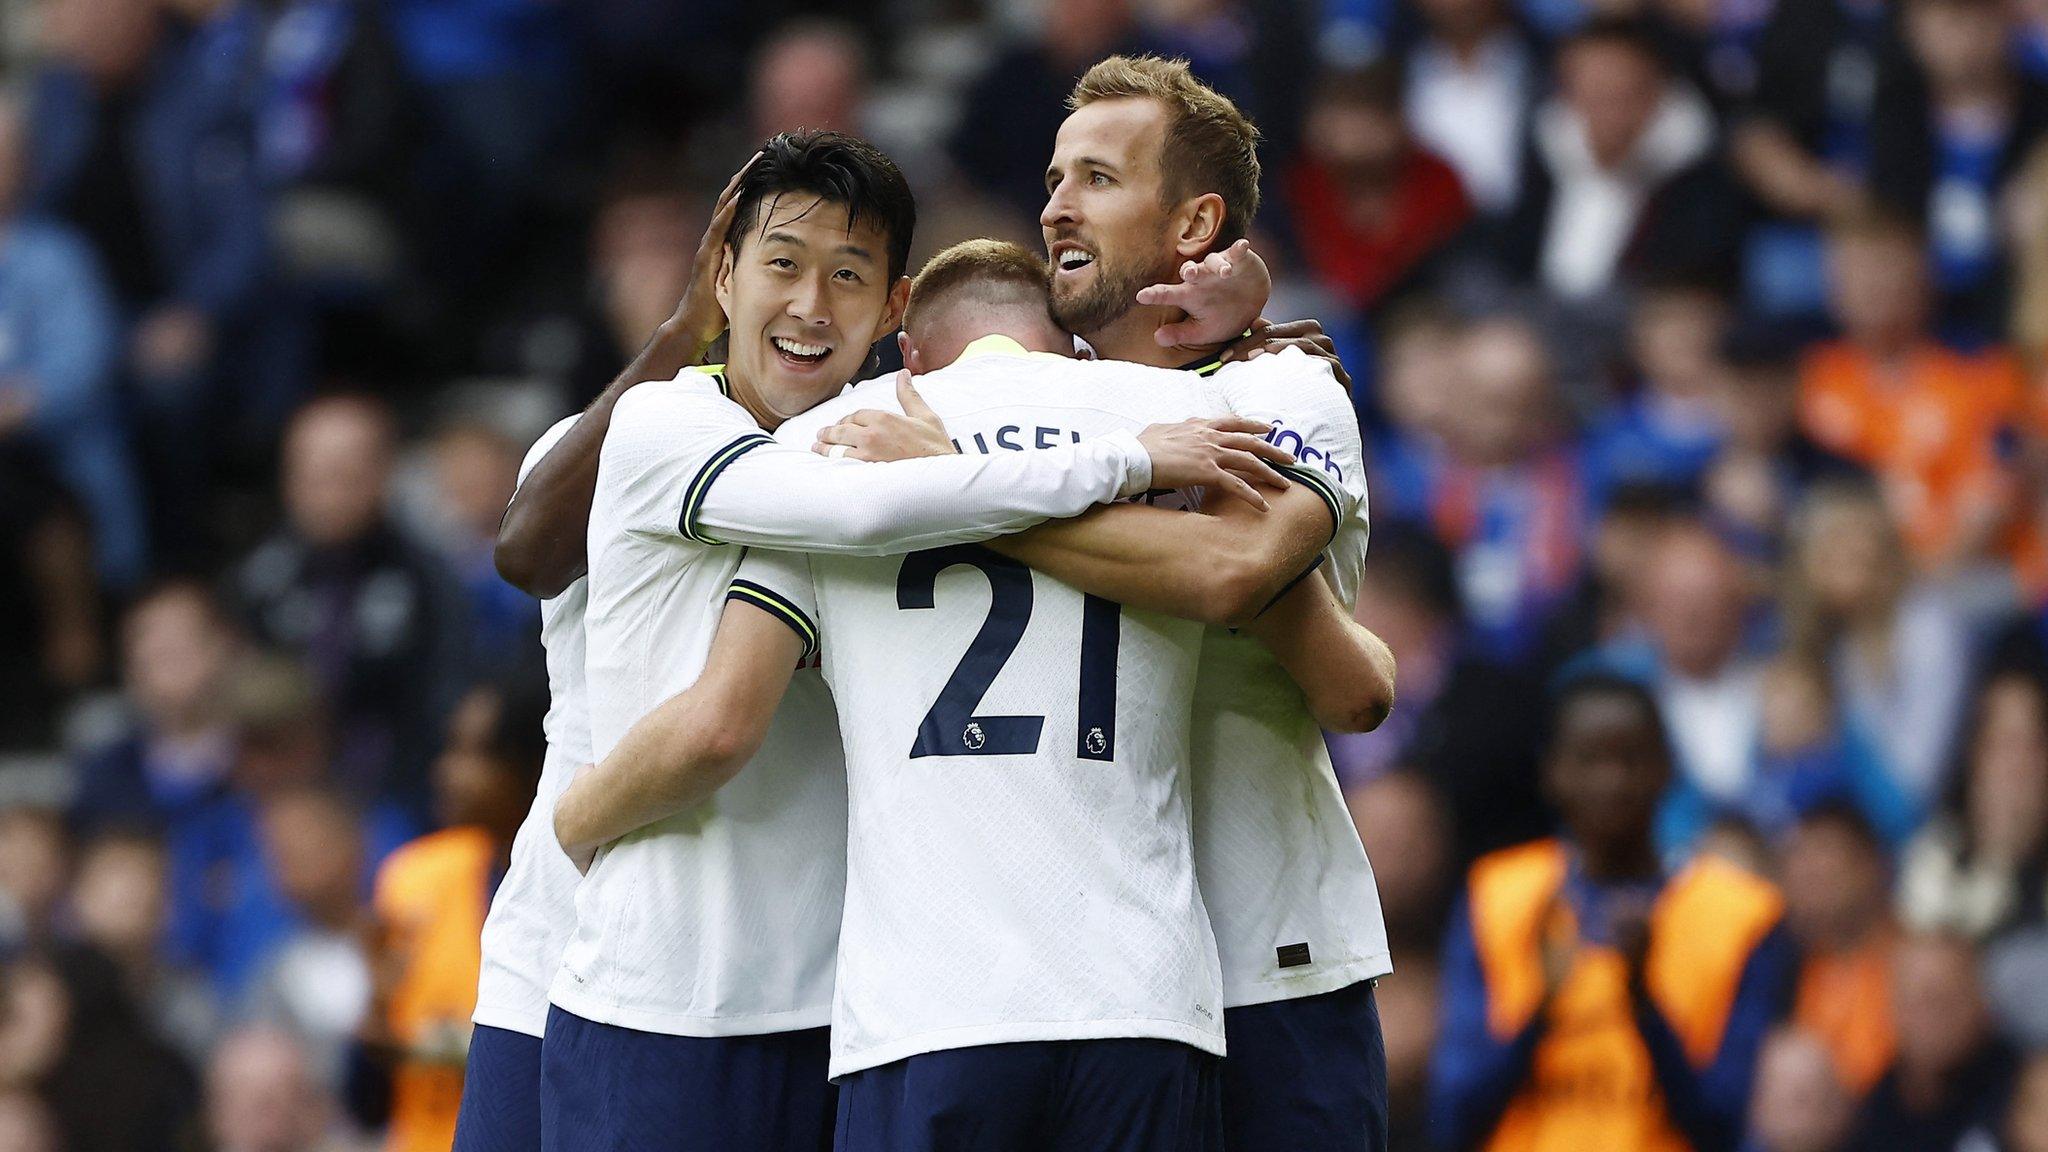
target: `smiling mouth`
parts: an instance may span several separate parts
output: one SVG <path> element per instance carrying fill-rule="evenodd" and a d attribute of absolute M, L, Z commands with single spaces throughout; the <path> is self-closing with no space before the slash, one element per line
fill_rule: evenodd
<path fill-rule="evenodd" d="M 1054 254 L 1054 265 L 1057 273 L 1062 274 L 1074 272 L 1092 265 L 1096 259 L 1095 254 L 1077 245 L 1066 245 L 1060 247 Z"/>
<path fill-rule="evenodd" d="M 794 365 L 808 367 L 821 363 L 833 351 L 829 345 L 814 344 L 776 336 L 771 338 L 771 343 L 783 360 Z"/>

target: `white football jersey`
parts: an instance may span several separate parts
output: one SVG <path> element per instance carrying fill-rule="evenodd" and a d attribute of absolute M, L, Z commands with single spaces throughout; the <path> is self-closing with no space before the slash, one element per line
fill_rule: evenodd
<path fill-rule="evenodd" d="M 832 459 L 775 443 L 725 391 L 725 379 L 715 366 L 636 386 L 619 399 L 601 457 L 588 537 L 587 669 L 593 756 L 605 757 L 634 722 L 698 677 L 742 551 L 725 543 L 876 553 L 987 537 L 1055 515 L 1072 515 L 1150 481 L 1149 459 L 1133 437 L 992 458 L 947 457 L 879 465 Z M 760 748 L 743 773 L 698 807 L 640 830 L 603 849 L 576 894 L 576 928 L 550 992 L 552 1003 L 585 1019 L 652 1032 L 707 1036 L 798 1030 L 828 1023 L 845 863 L 845 783 L 831 702 L 816 671 L 799 671 Z"/>
<path fill-rule="evenodd" d="M 581 877 L 555 839 L 553 824 L 555 802 L 578 770 L 591 761 L 589 716 L 585 688 L 585 634 L 586 580 L 580 579 L 540 606 L 541 630 L 551 697 L 544 724 L 548 750 L 534 800 L 514 839 L 509 866 L 495 893 L 481 934 L 481 968 L 474 1023 L 541 1037 L 548 1006 L 548 988 L 575 923 L 574 892 Z M 518 473 L 521 482 L 578 419 L 571 415 L 550 428 L 529 450 Z"/>
<path fill-rule="evenodd" d="M 1020 1041 L 1152 1036 L 1223 1052 L 1220 972 L 1193 865 L 1187 731 L 1202 630 L 1198 625 L 1097 600 L 986 549 L 968 546 L 876 559 L 753 551 L 740 572 L 746 586 L 817 622 L 826 677 L 839 703 L 851 801 L 848 879 L 830 1070 L 834 1077 L 932 1050 Z M 1223 410 L 1204 381 L 1181 372 L 1028 353 L 1000 337 L 978 342 L 952 366 L 920 378 L 920 389 L 968 456 L 1037 456 L 1025 451 Z M 816 429 L 860 408 L 899 409 L 889 380 L 870 382 L 784 426 L 779 435 L 792 444 L 810 444 Z"/>
<path fill-rule="evenodd" d="M 1322 735 L 1299 689 L 1263 646 L 1248 637 L 1213 628 L 1204 637 L 1192 732 L 1197 867 L 1221 956 L 1226 1004 L 1231 1007 L 1320 994 L 1389 973 L 1391 965 L 1375 880 L 1334 773 Z M 1354 604 L 1368 538 L 1363 456 L 1356 416 L 1348 397 L 1321 361 L 1292 349 L 1220 369 L 1209 378 L 1234 413 L 1274 423 L 1273 441 L 1298 457 L 1292 474 L 1312 482 L 1331 504 L 1337 528 L 1325 562 L 1340 600 Z"/>

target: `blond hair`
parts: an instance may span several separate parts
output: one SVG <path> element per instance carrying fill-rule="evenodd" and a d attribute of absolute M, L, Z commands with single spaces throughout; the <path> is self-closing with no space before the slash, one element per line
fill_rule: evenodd
<path fill-rule="evenodd" d="M 1049 271 L 1043 259 L 1017 243 L 992 239 L 971 239 L 950 246 L 928 260 L 913 280 L 903 322 L 906 331 L 917 327 L 941 305 L 967 299 L 987 305 L 1036 303 L 1042 308 L 1049 307 Z"/>
<path fill-rule="evenodd" d="M 1259 206 L 1261 167 L 1257 152 L 1259 130 L 1232 102 L 1195 77 L 1185 59 L 1115 55 L 1096 64 L 1081 77 L 1068 98 L 1068 108 L 1077 110 L 1101 100 L 1134 98 L 1156 100 L 1165 108 L 1167 123 L 1160 150 L 1163 189 L 1170 202 L 1213 193 L 1222 199 L 1225 211 L 1216 242 L 1219 249 L 1245 236 Z"/>

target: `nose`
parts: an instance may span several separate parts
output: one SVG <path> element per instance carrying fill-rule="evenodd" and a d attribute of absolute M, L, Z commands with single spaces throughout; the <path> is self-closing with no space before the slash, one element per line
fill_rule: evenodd
<path fill-rule="evenodd" d="M 822 278 L 817 275 L 803 278 L 793 291 L 788 303 L 787 312 L 790 317 L 802 323 L 821 327 L 830 324 L 829 296 Z"/>
<path fill-rule="evenodd" d="M 1041 213 L 1040 220 L 1042 228 L 1051 229 L 1078 223 L 1079 216 L 1070 191 L 1072 181 L 1064 179 L 1049 192 L 1047 203 Z"/>

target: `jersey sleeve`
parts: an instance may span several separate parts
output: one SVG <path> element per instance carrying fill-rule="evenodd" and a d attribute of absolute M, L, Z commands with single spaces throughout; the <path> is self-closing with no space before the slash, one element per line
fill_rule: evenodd
<path fill-rule="evenodd" d="M 978 542 L 1029 527 L 1046 519 L 1076 516 L 1093 506 L 1147 490 L 1151 482 L 1150 457 L 1132 433 L 1119 433 L 1042 450 L 938 456 L 883 464 L 824 457 L 805 448 L 770 440 L 738 448 L 690 489 L 682 514 L 683 534 L 698 542 L 857 555 L 889 555 L 956 543 Z"/>
<path fill-rule="evenodd" d="M 1296 463 L 1282 470 L 1321 496 L 1332 516 L 1333 534 L 1362 508 L 1365 496 L 1365 470 L 1360 431 L 1350 397 L 1325 361 L 1294 348 L 1221 368 L 1210 377 L 1224 404 L 1235 414 L 1273 424 L 1270 442 L 1296 456 Z"/>
<path fill-rule="evenodd" d="M 649 535 L 679 537 L 703 542 L 695 532 L 694 513 L 704 494 L 738 458 L 774 443 L 742 409 L 717 394 L 712 383 L 681 380 L 643 384 L 620 396 L 600 456 L 598 492 L 622 530 Z"/>
<path fill-rule="evenodd" d="M 731 581 L 726 599 L 746 602 L 780 619 L 797 634 L 803 645 L 803 659 L 807 660 L 817 652 L 819 640 L 817 601 L 809 558 L 804 553 L 770 550 L 749 550 Z"/>
<path fill-rule="evenodd" d="M 581 418 L 579 413 L 561 419 L 544 432 L 528 450 L 518 469 L 516 483 L 521 485 L 538 464 Z"/>

